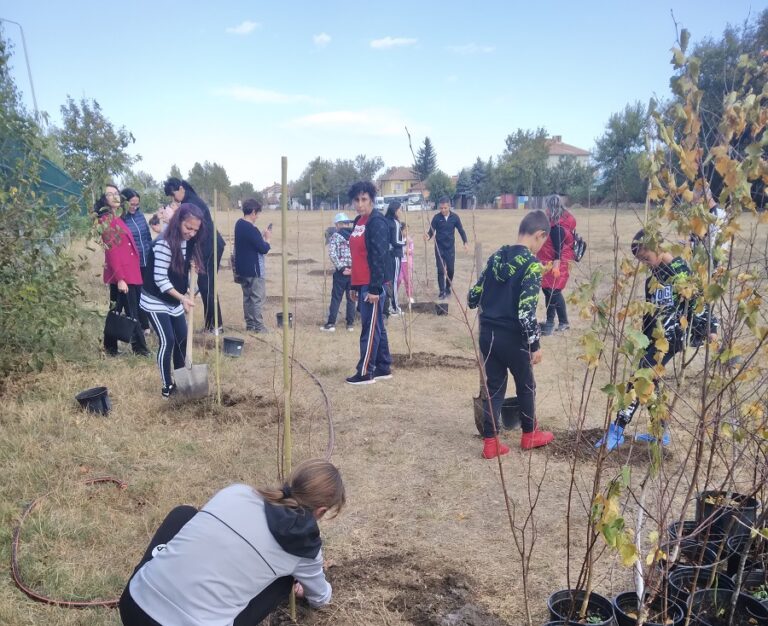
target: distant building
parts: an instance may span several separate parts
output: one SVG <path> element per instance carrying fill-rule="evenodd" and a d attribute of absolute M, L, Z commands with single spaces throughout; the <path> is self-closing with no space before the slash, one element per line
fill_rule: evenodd
<path fill-rule="evenodd" d="M 280 207 L 282 192 L 282 187 L 280 183 L 275 183 L 261 191 L 263 195 L 266 207 L 270 209 L 276 209 Z"/>
<path fill-rule="evenodd" d="M 556 135 L 547 140 L 548 152 L 547 166 L 550 168 L 555 167 L 563 157 L 569 156 L 573 156 L 580 164 L 585 166 L 589 165 L 591 155 L 589 151 L 562 142 L 562 136 Z"/>
<path fill-rule="evenodd" d="M 419 184 L 419 178 L 410 167 L 391 167 L 377 180 L 378 194 L 381 196 L 396 195 L 403 195 L 409 193 L 415 185 Z"/>

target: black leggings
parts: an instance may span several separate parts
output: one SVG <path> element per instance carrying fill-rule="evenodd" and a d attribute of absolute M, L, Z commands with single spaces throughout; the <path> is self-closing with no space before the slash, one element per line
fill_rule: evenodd
<path fill-rule="evenodd" d="M 566 303 L 561 289 L 541 288 L 545 296 L 547 323 L 553 324 L 555 320 L 556 313 L 560 324 L 567 324 L 568 322 Z"/>
<path fill-rule="evenodd" d="M 521 413 L 521 425 L 524 433 L 532 432 L 535 428 L 535 382 L 528 346 L 522 342 L 519 331 L 489 327 L 481 323 L 479 345 L 484 360 L 487 386 L 490 397 L 490 408 L 488 402 L 484 403 L 484 437 L 494 437 L 494 421 L 496 426 L 496 432 L 500 431 L 499 420 L 507 386 L 508 372 L 511 372 L 515 382 L 516 391 Z"/>
<path fill-rule="evenodd" d="M 183 315 L 173 316 L 166 313 L 148 312 L 151 324 L 158 338 L 159 344 L 157 356 L 157 360 L 161 375 L 162 385 L 167 388 L 173 383 L 171 367 L 172 360 L 174 369 L 184 368 L 185 363 L 187 334 L 189 330 L 186 323 L 186 319 Z"/>
<path fill-rule="evenodd" d="M 198 286 L 203 303 L 204 309 L 204 326 L 205 330 L 211 330 L 215 328 L 214 309 L 214 301 L 216 305 L 216 313 L 218 317 L 218 323 L 219 327 L 223 326 L 223 323 L 219 299 L 214 297 L 213 283 L 214 277 L 214 272 L 218 272 L 223 254 L 224 250 L 223 240 L 220 240 L 217 252 L 217 259 L 216 266 L 214 266 L 212 253 L 204 259 L 206 268 L 205 274 L 198 274 Z"/>
<path fill-rule="evenodd" d="M 289 594 L 294 581 L 293 577 L 282 577 L 277 579 L 256 596 L 234 620 L 234 626 L 252 626 L 260 622 L 273 611 Z M 184 505 L 175 508 L 168 514 L 154 535 L 140 562 L 134 570 L 131 579 L 143 565 L 153 558 L 152 552 L 157 546 L 168 543 L 198 511 L 195 507 Z M 125 626 L 163 626 L 147 614 L 131 597 L 128 584 L 125 588 L 119 602 L 119 609 L 122 622 Z"/>

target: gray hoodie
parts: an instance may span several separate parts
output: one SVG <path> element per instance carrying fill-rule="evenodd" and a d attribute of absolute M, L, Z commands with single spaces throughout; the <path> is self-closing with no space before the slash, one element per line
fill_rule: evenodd
<path fill-rule="evenodd" d="M 279 577 L 293 576 L 304 586 L 306 600 L 315 608 L 330 602 L 332 590 L 323 573 L 323 560 L 317 524 L 310 511 L 270 505 L 249 485 L 234 484 L 218 492 L 179 532 L 174 538 L 133 576 L 129 586 L 131 596 L 144 611 L 161 624 L 179 626 L 229 626 L 250 601 Z"/>

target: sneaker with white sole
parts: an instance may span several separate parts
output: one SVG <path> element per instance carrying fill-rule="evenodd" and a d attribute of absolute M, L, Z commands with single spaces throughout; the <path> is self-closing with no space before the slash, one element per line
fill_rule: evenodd
<path fill-rule="evenodd" d="M 376 382 L 375 378 L 371 374 L 361 375 L 357 373 L 347 378 L 346 379 L 346 383 L 354 385 L 361 385 L 372 384 Z"/>
<path fill-rule="evenodd" d="M 354 326 L 350 325 L 349 324 L 346 328 L 347 331 L 350 332 L 354 332 L 355 330 Z"/>
<path fill-rule="evenodd" d="M 380 372 L 376 372 L 373 374 L 373 378 L 375 381 L 384 380 L 388 380 L 393 378 L 391 371 L 392 370 L 387 370 L 385 371 Z"/>
<path fill-rule="evenodd" d="M 321 329 L 319 330 L 326 332 L 335 332 L 335 326 L 336 325 L 327 323 L 319 328 Z"/>

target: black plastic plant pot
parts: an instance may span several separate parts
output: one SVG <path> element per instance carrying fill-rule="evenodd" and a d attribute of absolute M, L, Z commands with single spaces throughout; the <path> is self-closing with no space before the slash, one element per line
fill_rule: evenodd
<path fill-rule="evenodd" d="M 519 429 L 521 425 L 520 406 L 517 397 L 510 397 L 504 399 L 501 410 L 501 420 L 504 428 L 507 430 Z"/>
<path fill-rule="evenodd" d="M 107 387 L 101 386 L 88 389 L 77 394 L 75 397 L 82 408 L 89 412 L 96 413 L 102 415 L 107 415 L 111 409 L 111 404 Z"/>
<path fill-rule="evenodd" d="M 755 537 L 751 542 L 745 564 L 745 572 L 755 569 L 761 569 L 765 570 L 768 566 L 768 540 L 759 537 Z M 728 554 L 728 572 L 729 576 L 734 577 L 738 570 L 741 558 L 749 542 L 749 536 L 744 535 L 731 537 L 727 540 Z"/>
<path fill-rule="evenodd" d="M 241 356 L 244 343 L 243 339 L 235 337 L 229 337 L 225 336 L 223 339 L 223 346 L 224 354 L 231 357 L 238 358 Z"/>
<path fill-rule="evenodd" d="M 684 568 L 703 571 L 710 571 L 716 567 L 717 563 L 717 553 L 710 547 L 706 544 L 692 539 L 682 539 L 679 544 L 679 551 L 676 543 L 670 543 L 660 546 L 660 550 L 666 554 L 668 558 L 659 560 L 659 566 L 665 571 L 672 571 Z M 668 562 L 669 556 L 676 553 L 675 560 Z"/>
<path fill-rule="evenodd" d="M 585 623 L 603 626 L 612 626 L 614 622 L 613 606 L 610 600 L 594 592 L 589 593 L 586 616 L 580 616 L 581 607 L 586 593 L 581 590 L 562 590 L 552 594 L 548 599 L 547 604 L 552 620 L 575 624 L 581 624 Z M 583 621 L 583 618 L 592 618 L 599 621 Z"/>
<path fill-rule="evenodd" d="M 755 524 L 760 503 L 756 498 L 733 492 L 711 490 L 700 493 L 696 499 L 696 519 L 701 524 L 711 524 L 713 528 L 730 536 L 749 535 L 751 526 Z"/>
<path fill-rule="evenodd" d="M 650 604 L 648 608 L 648 619 L 643 623 L 647 626 L 678 626 L 684 623 L 685 612 L 683 608 L 668 598 L 665 603 L 665 597 L 657 596 Z M 635 626 L 639 614 L 638 597 L 636 592 L 625 592 L 618 595 L 613 599 L 614 613 L 618 626 Z"/>
<path fill-rule="evenodd" d="M 764 570 L 754 570 L 744 573 L 741 588 L 741 592 L 759 601 L 764 607 L 768 608 L 768 572 Z"/>
<path fill-rule="evenodd" d="M 724 574 L 711 572 L 688 568 L 680 568 L 671 572 L 668 579 L 668 595 L 671 600 L 682 606 L 687 605 L 688 599 L 692 592 L 703 589 L 721 589 L 731 591 L 734 589 L 734 583 L 729 577 Z"/>
<path fill-rule="evenodd" d="M 707 589 L 697 591 L 690 597 L 689 602 L 692 626 L 728 626 L 733 591 Z M 733 621 L 730 626 L 768 626 L 768 608 L 764 607 L 759 601 L 741 592 L 737 598 Z"/>
<path fill-rule="evenodd" d="M 711 526 L 701 526 L 697 520 L 686 520 L 684 521 L 671 523 L 666 530 L 670 540 L 673 541 L 679 538 L 687 538 L 712 544 L 720 544 L 726 541 L 726 535 L 721 531 Z"/>

